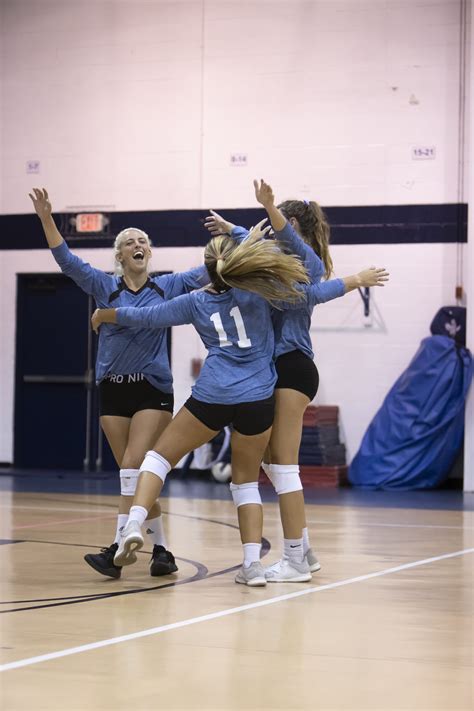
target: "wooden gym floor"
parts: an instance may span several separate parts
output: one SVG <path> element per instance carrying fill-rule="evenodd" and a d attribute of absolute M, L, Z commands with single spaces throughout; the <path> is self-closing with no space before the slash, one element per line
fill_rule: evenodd
<path fill-rule="evenodd" d="M 455 492 L 426 492 L 424 496 L 381 493 L 309 492 L 308 518 L 311 537 L 321 559 L 322 570 L 307 584 L 272 584 L 263 589 L 251 589 L 233 583 L 241 555 L 235 512 L 224 485 L 202 484 L 198 490 L 179 481 L 163 501 L 169 545 L 178 558 L 179 574 L 165 578 L 150 578 L 146 553 L 116 581 L 101 577 L 82 561 L 83 555 L 111 542 L 115 528 L 114 497 L 95 482 L 82 481 L 72 488 L 64 481 L 43 489 L 40 475 L 19 482 L 13 477 L 0 477 L 1 655 L 0 698 L 2 710 L 75 709 L 162 709 L 309 709 L 465 711 L 473 709 L 473 588 L 474 554 L 472 498 Z M 277 507 L 273 497 L 265 506 L 265 562 L 273 562 L 279 555 L 281 536 Z"/>

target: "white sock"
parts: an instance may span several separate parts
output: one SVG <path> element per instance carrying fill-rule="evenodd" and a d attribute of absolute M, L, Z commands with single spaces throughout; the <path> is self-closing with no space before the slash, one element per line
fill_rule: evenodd
<path fill-rule="evenodd" d="M 251 563 L 259 561 L 260 559 L 261 544 L 253 543 L 247 543 L 243 545 L 243 550 L 244 556 L 243 567 L 248 568 L 251 564 Z"/>
<path fill-rule="evenodd" d="M 303 541 L 303 552 L 305 556 L 307 552 L 311 546 L 310 545 L 308 529 L 307 527 L 306 527 L 302 529 Z"/>
<path fill-rule="evenodd" d="M 117 519 L 117 524 L 115 537 L 114 542 L 118 544 L 120 541 L 121 532 L 126 525 L 128 521 L 129 515 L 127 514 L 118 514 Z"/>
<path fill-rule="evenodd" d="M 151 542 L 155 545 L 162 545 L 166 550 L 167 546 L 166 539 L 163 524 L 163 520 L 161 515 L 153 519 L 147 519 L 145 522 L 146 528 L 146 532 L 148 535 Z"/>
<path fill-rule="evenodd" d="M 138 505 L 133 505 L 130 510 L 128 522 L 129 523 L 133 521 L 137 522 L 142 527 L 145 520 L 148 515 L 147 509 L 143 507 Z"/>
<path fill-rule="evenodd" d="M 302 562 L 304 557 L 303 546 L 303 538 L 298 539 L 284 539 L 284 556 L 291 561 Z"/>

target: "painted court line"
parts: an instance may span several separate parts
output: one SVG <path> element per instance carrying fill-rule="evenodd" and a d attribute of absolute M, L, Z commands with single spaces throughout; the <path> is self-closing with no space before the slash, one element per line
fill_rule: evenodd
<path fill-rule="evenodd" d="M 319 520 L 309 520 L 306 522 L 315 525 L 320 523 L 326 525 L 357 527 L 361 528 L 366 527 L 377 527 L 400 528 L 412 528 L 421 529 L 425 528 L 430 529 L 445 529 L 470 530 L 473 526 L 436 525 L 438 524 L 419 524 L 395 523 L 359 522 L 361 523 L 351 522 L 349 523 L 329 521 L 321 519 Z"/>
<path fill-rule="evenodd" d="M 18 530 L 42 528 L 51 526 L 67 524 L 80 522 L 91 521 L 99 521 L 103 520 L 107 518 L 116 518 L 116 514 L 109 514 L 107 515 L 98 516 L 90 517 L 86 517 L 72 518 L 64 520 L 57 520 L 49 522 L 32 524 L 15 526 L 11 527 L 11 530 Z"/>
<path fill-rule="evenodd" d="M 457 557 L 474 552 L 474 548 L 469 548 L 451 553 L 425 559 L 333 583 L 304 589 L 296 592 L 283 595 L 229 609 L 160 626 L 71 648 L 24 659 L 0 665 L 0 672 L 16 669 L 68 656 L 150 636 L 208 621 L 288 600 L 323 591 L 337 588 L 410 569 L 448 559 Z"/>
<path fill-rule="evenodd" d="M 94 506 L 89 509 L 85 506 L 79 507 L 46 507 L 42 505 L 30 506 L 32 505 L 20 505 L 14 504 L 10 505 L 6 504 L 0 504 L 0 509 L 15 510 L 32 510 L 36 512 L 52 511 L 55 512 L 66 512 L 87 513 L 88 511 L 96 513 L 103 513 L 110 514 L 111 510 L 110 508 L 106 509 L 99 509 Z"/>
<path fill-rule="evenodd" d="M 449 529 L 460 530 L 470 530 L 474 528 L 474 524 L 466 526 L 452 525 L 426 524 L 395 523 L 369 522 L 353 522 L 318 519 L 312 520 L 307 518 L 307 523 L 313 525 L 323 524 L 342 528 L 347 527 L 355 528 L 374 527 L 405 528 Z M 280 517 L 278 514 L 274 515 L 269 513 L 265 513 L 265 521 L 280 521 Z M 235 514 L 229 514 L 219 513 L 217 518 L 228 519 L 235 519 Z"/>

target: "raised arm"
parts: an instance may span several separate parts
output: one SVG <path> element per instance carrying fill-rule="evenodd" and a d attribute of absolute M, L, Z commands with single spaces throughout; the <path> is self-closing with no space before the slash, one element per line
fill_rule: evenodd
<path fill-rule="evenodd" d="M 271 186 L 262 179 L 259 184 L 258 180 L 253 181 L 256 199 L 266 210 L 272 227 L 275 232 L 281 232 L 287 224 L 287 219 L 275 204 L 274 195 Z"/>
<path fill-rule="evenodd" d="M 312 248 L 308 245 L 294 229 L 283 214 L 275 204 L 274 194 L 271 186 L 262 179 L 261 181 L 254 180 L 255 195 L 257 200 L 266 210 L 276 238 L 287 250 L 296 255 L 303 261 L 311 279 L 312 283 L 317 283 L 324 275 L 324 265 L 322 261 Z"/>
<path fill-rule="evenodd" d="M 185 324 L 193 323 L 193 298 L 189 293 L 152 307 L 120 307 L 116 309 L 96 309 L 91 319 L 92 328 L 97 333 L 99 328 L 102 323 L 114 324 L 125 327 L 156 329 Z"/>
<path fill-rule="evenodd" d="M 235 241 L 240 243 L 249 235 L 249 230 L 244 227 L 236 225 L 228 221 L 221 215 L 214 210 L 210 210 L 210 215 L 205 218 L 204 227 L 210 232 L 211 236 L 228 235 L 232 237 Z"/>
<path fill-rule="evenodd" d="M 41 191 L 41 189 L 33 188 L 33 192 L 28 194 L 33 203 L 35 211 L 40 219 L 48 245 L 52 249 L 59 246 L 64 242 L 63 238 L 57 228 L 52 215 L 52 209 L 47 190 L 43 188 Z"/>
<path fill-rule="evenodd" d="M 43 188 L 42 190 L 35 188 L 30 196 L 37 214 L 40 219 L 47 242 L 54 258 L 63 273 L 68 276 L 85 292 L 92 295 L 99 302 L 104 302 L 116 287 L 116 281 L 112 276 L 92 267 L 70 251 L 68 246 L 57 228 L 52 215 L 52 208 L 47 190 Z"/>

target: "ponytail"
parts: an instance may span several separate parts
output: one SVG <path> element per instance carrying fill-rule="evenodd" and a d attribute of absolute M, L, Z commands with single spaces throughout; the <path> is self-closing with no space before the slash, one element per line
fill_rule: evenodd
<path fill-rule="evenodd" d="M 330 227 L 325 214 L 319 204 L 314 201 L 287 200 L 278 206 L 284 216 L 289 220 L 292 216 L 298 221 L 301 235 L 305 242 L 310 245 L 323 262 L 325 269 L 325 278 L 328 279 L 331 275 L 333 271 L 333 263 L 329 251 Z"/>
<path fill-rule="evenodd" d="M 274 240 L 263 239 L 261 231 L 256 227 L 240 245 L 230 237 L 222 235 L 213 238 L 207 245 L 205 249 L 204 261 L 212 281 L 212 286 L 219 291 L 224 291 L 230 288 L 237 288 L 258 294 L 271 303 L 281 301 L 296 302 L 303 298 L 302 290 L 298 288 L 298 283 L 309 283 L 309 278 L 305 268 L 300 260 L 292 255 L 284 254 Z"/>

